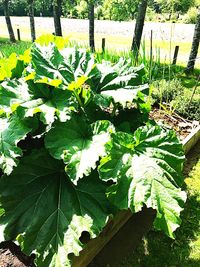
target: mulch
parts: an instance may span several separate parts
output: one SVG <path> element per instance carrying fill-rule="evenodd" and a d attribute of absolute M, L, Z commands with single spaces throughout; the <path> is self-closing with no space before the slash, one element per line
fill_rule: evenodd
<path fill-rule="evenodd" d="M 34 263 L 34 261 L 35 255 L 28 256 L 23 253 L 22 252 L 19 246 L 18 246 L 14 243 L 10 241 L 0 242 L 0 267 L 36 267 Z"/>
<path fill-rule="evenodd" d="M 192 131 L 200 125 L 199 121 L 193 121 L 183 118 L 178 114 L 174 112 L 170 112 L 156 108 L 154 108 L 150 113 L 150 118 L 155 120 L 157 123 L 161 123 L 165 125 L 167 128 L 175 130 L 181 141 L 187 137 Z"/>

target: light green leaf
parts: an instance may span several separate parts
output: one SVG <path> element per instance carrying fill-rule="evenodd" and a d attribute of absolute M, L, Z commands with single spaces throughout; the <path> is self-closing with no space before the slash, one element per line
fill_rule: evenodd
<path fill-rule="evenodd" d="M 0 58 L 0 81 L 2 81 L 6 78 L 18 78 L 22 76 L 22 73 L 24 69 L 24 62 L 22 58 L 23 57 L 18 57 L 17 54 L 13 53 L 7 58 Z"/>
<path fill-rule="evenodd" d="M 18 157 L 22 156 L 22 151 L 17 145 L 19 141 L 24 139 L 26 136 L 31 130 L 28 126 L 23 123 L 17 116 L 13 116 L 13 117 L 8 120 L 9 119 L 4 119 L 0 118 L 0 167 L 3 171 L 5 173 L 8 175 L 12 172 L 14 167 L 17 166 L 18 162 Z"/>
<path fill-rule="evenodd" d="M 117 64 L 111 64 L 111 62 L 105 61 L 104 60 L 101 64 L 97 64 L 97 68 L 99 72 L 99 79 L 96 80 L 99 81 L 95 84 L 96 88 L 96 91 L 99 92 L 110 90 L 124 89 L 124 88 L 133 86 L 137 86 L 142 84 L 142 78 L 144 74 L 143 72 L 144 66 L 142 65 L 138 68 L 132 67 L 132 66 L 131 62 L 126 60 L 126 59 L 121 58 Z"/>
<path fill-rule="evenodd" d="M 67 48 L 59 51 L 55 44 L 50 44 L 47 46 L 40 46 L 39 44 L 35 44 L 32 48 L 32 64 L 33 70 L 35 74 L 34 80 L 41 83 L 45 83 L 51 85 L 53 85 L 54 81 L 61 81 L 53 86 L 60 87 L 61 89 L 66 89 L 71 83 L 76 81 L 81 76 L 89 77 L 93 75 L 93 70 L 95 66 L 94 63 L 94 59 L 92 55 L 84 50 L 79 50 Z M 62 84 L 62 86 L 59 85 Z"/>
<path fill-rule="evenodd" d="M 127 104 L 128 103 L 132 103 L 134 99 L 137 99 L 137 96 L 138 92 L 142 92 L 147 90 L 149 87 L 146 83 L 145 85 L 134 87 L 136 86 L 131 86 L 123 88 L 124 89 L 110 90 L 102 91 L 101 93 L 103 96 L 112 97 L 115 103 L 120 103 L 124 108 Z"/>
<path fill-rule="evenodd" d="M 110 132 L 114 131 L 113 127 L 109 121 L 98 121 L 88 126 L 85 120 L 80 116 L 76 116 L 70 120 L 65 123 L 55 123 L 52 129 L 48 133 L 45 139 L 45 145 L 49 150 L 52 156 L 57 159 L 63 159 L 66 166 L 65 170 L 75 185 L 79 179 L 83 177 L 83 175 L 89 175 L 92 169 L 95 169 L 97 162 L 100 158 L 100 157 L 105 156 L 105 145 L 110 139 Z"/>
<path fill-rule="evenodd" d="M 18 80 L 11 80 L 5 81 L 1 84 L 0 89 L 0 109 L 6 113 L 11 113 L 17 111 L 19 116 L 23 118 L 32 117 L 39 112 L 41 121 L 45 124 L 51 124 L 55 121 L 56 115 L 61 121 L 65 121 L 69 119 L 71 111 L 75 110 L 77 105 L 74 97 L 72 97 L 71 93 L 67 91 L 61 91 L 59 92 L 55 89 L 48 88 L 47 85 L 43 85 L 41 90 L 40 85 L 34 84 L 34 85 L 26 83 L 23 78 Z"/>
<path fill-rule="evenodd" d="M 96 173 L 91 174 L 91 176 L 83 179 L 75 186 L 63 171 L 63 166 L 62 162 L 54 159 L 44 150 L 35 150 L 32 154 L 23 158 L 18 166 L 9 177 L 5 176 L 0 179 L 0 202 L 4 210 L 4 214 L 0 217 L 0 222 L 6 224 L 5 233 L 6 240 L 13 240 L 17 237 L 25 253 L 29 254 L 35 251 L 40 255 L 37 261 L 37 267 L 49 266 L 60 267 L 71 266 L 68 257 L 69 252 L 78 255 L 83 246 L 79 239 L 83 231 L 88 231 L 92 239 L 96 237 L 105 225 L 109 214 L 109 204 L 105 196 L 105 186 L 98 178 Z"/>
<path fill-rule="evenodd" d="M 7 113 L 9 113 L 16 109 L 19 105 L 27 102 L 31 100 L 32 98 L 32 96 L 29 91 L 28 88 L 27 84 L 21 79 L 19 80 L 8 80 L 1 83 L 0 88 L 0 109 L 4 110 Z"/>
<path fill-rule="evenodd" d="M 140 211 L 144 205 L 157 210 L 157 215 L 155 221 L 156 228 L 162 230 L 171 237 L 175 237 L 173 233 L 180 224 L 180 213 L 187 196 L 183 193 L 179 187 L 183 181 L 181 172 L 184 158 L 182 146 L 176 137 L 174 132 L 164 130 L 158 126 L 146 126 L 140 128 L 132 135 L 119 132 L 113 134 L 113 143 L 110 147 L 108 155 L 101 160 L 101 164 L 99 168 L 100 177 L 105 181 L 112 179 L 115 184 L 111 186 L 108 192 L 108 196 L 111 201 L 120 208 L 130 208 L 134 212 Z"/>

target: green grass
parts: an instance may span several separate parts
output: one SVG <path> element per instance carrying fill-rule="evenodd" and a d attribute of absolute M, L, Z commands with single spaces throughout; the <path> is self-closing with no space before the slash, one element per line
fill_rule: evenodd
<path fill-rule="evenodd" d="M 19 54 L 23 54 L 24 51 L 30 47 L 31 43 L 32 42 L 24 41 L 18 41 L 15 43 L 10 43 L 10 41 L 8 39 L 4 38 L 0 38 L 0 57 L 8 57 L 10 54 L 15 53 Z"/>
<path fill-rule="evenodd" d="M 154 231 L 149 232 L 144 238 L 142 242 L 135 252 L 125 259 L 120 266 L 123 267 L 199 267 L 200 265 L 200 194 L 200 141 L 195 148 L 188 156 L 187 163 L 185 169 L 185 186 L 188 193 L 188 199 L 181 217 L 182 217 L 182 225 L 177 231 L 175 240 L 170 239 L 162 233 Z"/>

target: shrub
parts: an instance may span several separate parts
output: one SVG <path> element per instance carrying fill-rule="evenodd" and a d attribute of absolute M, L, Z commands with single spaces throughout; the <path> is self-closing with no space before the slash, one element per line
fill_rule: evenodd
<path fill-rule="evenodd" d="M 170 81 L 168 81 L 164 79 L 153 82 L 152 87 L 152 94 L 153 102 L 158 103 L 162 102 L 166 102 L 168 103 L 173 100 L 178 96 L 182 94 L 184 90 L 184 88 L 180 80 L 176 78 L 175 78 Z"/>
<path fill-rule="evenodd" d="M 191 7 L 188 11 L 182 18 L 183 22 L 185 23 L 192 24 L 196 24 L 197 15 L 198 13 L 198 9 L 195 7 Z"/>
<path fill-rule="evenodd" d="M 200 117 L 200 104 L 199 106 L 200 100 L 200 92 L 194 95 L 192 99 L 192 101 L 190 101 L 192 94 L 192 92 L 190 91 L 185 91 L 184 94 L 177 97 L 176 102 L 176 112 L 178 113 L 185 118 L 187 118 L 191 120 L 195 120 L 199 121 Z"/>

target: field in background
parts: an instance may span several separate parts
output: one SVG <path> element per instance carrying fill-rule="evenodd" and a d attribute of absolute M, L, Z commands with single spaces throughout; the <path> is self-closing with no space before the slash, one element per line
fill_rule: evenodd
<path fill-rule="evenodd" d="M 154 59 L 159 57 L 163 63 L 168 63 L 172 62 L 175 45 L 179 45 L 180 47 L 177 64 L 185 66 L 189 56 L 194 29 L 194 25 L 190 24 L 160 23 L 146 22 L 144 27 L 143 40 L 145 40 L 145 53 L 148 58 L 150 47 L 150 39 L 151 29 L 153 32 L 153 57 Z M 99 21 L 95 21 L 95 40 L 97 49 L 101 49 L 101 42 L 102 38 L 106 38 L 106 48 L 113 51 L 130 51 L 131 43 L 135 25 L 134 22 Z M 81 45 L 88 46 L 88 30 L 89 24 L 87 20 L 67 19 L 62 18 L 63 36 L 69 36 L 70 40 L 74 41 Z M 17 32 L 17 28 L 20 28 L 21 39 L 25 41 L 30 40 L 30 36 L 29 17 L 11 17 L 12 22 L 15 33 Z M 37 36 L 48 33 L 54 33 L 54 27 L 53 18 L 45 18 L 35 17 L 36 25 L 36 32 Z M 1 33 L 1 37 L 9 38 L 4 17 L 0 17 Z M 196 67 L 200 68 L 200 50 L 196 62 Z"/>

